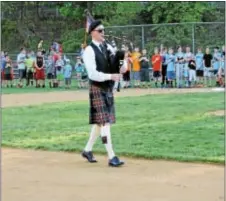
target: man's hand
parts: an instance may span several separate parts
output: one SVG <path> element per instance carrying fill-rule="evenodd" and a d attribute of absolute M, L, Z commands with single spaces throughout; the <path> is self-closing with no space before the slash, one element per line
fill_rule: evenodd
<path fill-rule="evenodd" d="M 127 72 L 127 68 L 125 67 L 121 67 L 120 69 L 120 73 L 123 74 Z"/>
<path fill-rule="evenodd" d="M 111 76 L 111 80 L 116 81 L 120 81 L 120 78 L 123 76 L 120 74 L 112 74 Z"/>

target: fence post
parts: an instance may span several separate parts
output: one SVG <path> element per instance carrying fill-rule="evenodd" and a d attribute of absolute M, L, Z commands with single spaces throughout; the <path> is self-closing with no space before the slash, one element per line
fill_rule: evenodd
<path fill-rule="evenodd" d="M 141 32 L 142 30 L 142 48 L 143 50 L 145 45 L 144 42 L 144 26 L 140 27 L 142 28 Z"/>
<path fill-rule="evenodd" d="M 192 50 L 194 55 L 195 53 L 195 27 L 194 26 L 196 25 L 192 24 Z"/>

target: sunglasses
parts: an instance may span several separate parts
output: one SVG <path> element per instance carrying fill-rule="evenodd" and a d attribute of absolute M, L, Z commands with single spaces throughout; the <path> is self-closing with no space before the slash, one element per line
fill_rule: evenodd
<path fill-rule="evenodd" d="M 99 30 L 93 30 L 98 32 L 101 33 L 102 33 L 106 30 L 102 29 L 97 29 Z"/>

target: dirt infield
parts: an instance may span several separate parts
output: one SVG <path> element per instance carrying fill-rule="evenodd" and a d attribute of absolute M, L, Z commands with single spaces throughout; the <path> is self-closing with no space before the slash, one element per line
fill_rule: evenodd
<path fill-rule="evenodd" d="M 23 106 L 32 105 L 36 105 L 44 103 L 59 102 L 71 101 L 82 100 L 88 100 L 88 93 L 85 89 L 81 91 L 77 91 L 71 92 L 66 91 L 64 92 L 52 92 L 38 93 L 16 94 L 3 94 L 2 97 L 2 107 Z M 166 94 L 173 93 L 177 94 L 184 93 L 213 92 L 213 90 L 212 89 L 204 88 L 182 89 L 153 89 L 149 88 L 151 89 L 128 89 L 121 92 L 116 92 L 115 95 L 117 97 L 134 96 L 138 96 L 152 94 Z"/>
<path fill-rule="evenodd" d="M 102 156 L 97 156 L 98 164 L 90 164 L 85 161 L 77 154 L 46 152 L 38 151 L 3 149 L 2 172 L 3 176 L 2 181 L 2 185 L 3 201 L 100 201 L 193 201 L 224 201 L 224 171 L 223 167 L 218 166 L 171 162 L 144 160 L 139 160 L 125 159 L 126 165 L 122 168 L 115 169 L 107 166 L 107 159 Z"/>
<path fill-rule="evenodd" d="M 207 115 L 220 116 L 224 116 L 225 114 L 225 110 L 215 110 L 217 111 L 208 112 Z"/>
<path fill-rule="evenodd" d="M 2 200 L 5 201 L 103 201 L 206 201 L 224 201 L 224 170 L 223 166 L 157 161 L 122 158 L 126 160 L 126 165 L 121 168 L 111 168 L 107 167 L 107 158 L 103 156 L 96 156 L 99 162 L 96 164 L 88 164 L 80 155 L 69 153 L 37 151 L 13 149 L 4 148 L 2 151 Z M 35 105 L 43 103 L 68 101 L 83 100 L 88 100 L 88 95 L 86 91 L 79 92 L 55 92 L 39 94 L 20 94 L 2 95 L 2 106 L 6 107 L 28 105 Z M 167 93 L 206 92 L 212 90 L 208 89 L 195 89 L 193 90 L 135 90 L 129 90 L 116 94 L 116 96 L 136 96 L 148 94 Z"/>

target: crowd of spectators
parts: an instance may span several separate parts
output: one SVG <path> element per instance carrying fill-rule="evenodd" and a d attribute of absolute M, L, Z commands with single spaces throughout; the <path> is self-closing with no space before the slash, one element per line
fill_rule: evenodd
<path fill-rule="evenodd" d="M 196 52 L 192 53 L 189 46 L 183 47 L 179 46 L 175 49 L 168 47 L 157 47 L 149 52 L 144 48 L 141 52 L 138 46 L 131 50 L 128 46 L 122 45 L 121 49 L 125 51 L 125 59 L 128 65 L 128 71 L 123 75 L 123 79 L 121 81 L 121 87 L 126 88 L 132 87 L 137 88 L 155 87 L 168 88 L 201 87 L 206 87 L 213 86 L 212 82 L 215 81 L 214 85 L 220 87 L 224 87 L 225 48 L 225 46 L 213 48 L 213 52 L 208 46 L 204 51 L 199 47 Z M 80 54 L 73 58 L 73 62 L 67 58 L 60 43 L 54 42 L 51 45 L 48 52 L 43 49 L 43 40 L 40 40 L 37 46 L 36 52 L 22 48 L 17 56 L 16 65 L 18 72 L 18 79 L 15 79 L 14 66 L 12 61 L 7 52 L 1 52 L 1 81 L 2 87 L 18 87 L 18 88 L 34 86 L 37 88 L 43 88 L 47 87 L 54 88 L 63 87 L 68 89 L 75 83 L 78 88 L 88 88 L 88 76 L 84 64 L 82 60 L 82 56 L 85 46 L 81 44 L 81 49 Z"/>

